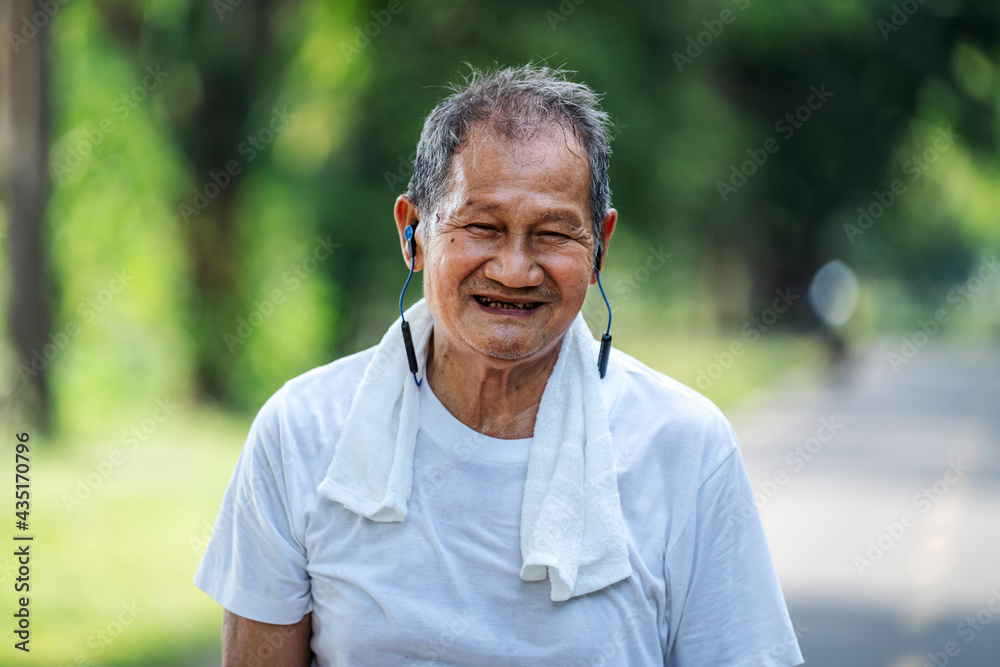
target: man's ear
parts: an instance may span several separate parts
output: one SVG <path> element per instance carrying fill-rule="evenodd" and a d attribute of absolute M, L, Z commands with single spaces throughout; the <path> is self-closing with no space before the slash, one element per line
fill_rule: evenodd
<path fill-rule="evenodd" d="M 602 250 L 601 266 L 603 267 L 606 263 L 611 237 L 615 228 L 617 220 L 617 210 L 612 208 L 608 210 L 601 224 L 601 231 L 600 238 Z M 595 266 L 589 282 L 592 285 L 597 283 L 597 271 Z"/>
<path fill-rule="evenodd" d="M 419 272 L 423 267 L 423 257 L 421 235 L 416 234 L 416 228 L 420 223 L 417 211 L 405 194 L 398 196 L 394 206 L 394 216 L 399 236 L 402 255 L 407 268 L 411 266 L 411 259 L 406 238 L 406 230 L 408 226 L 414 225 L 414 238 L 416 250 L 413 265 L 414 270 Z"/>

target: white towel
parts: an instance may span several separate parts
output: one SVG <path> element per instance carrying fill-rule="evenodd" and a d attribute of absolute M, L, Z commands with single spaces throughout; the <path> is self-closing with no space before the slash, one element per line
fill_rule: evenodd
<path fill-rule="evenodd" d="M 551 600 L 562 601 L 598 590 L 626 578 L 631 574 L 608 423 L 596 363 L 594 341 L 581 312 L 563 338 L 559 356 L 543 391 L 530 450 L 521 515 L 522 579 L 528 581 L 551 580 Z M 320 494 L 373 521 L 405 521 L 412 484 L 414 450 L 419 421 L 419 390 L 408 371 L 399 318 L 385 334 L 367 368 L 349 412 L 329 468 L 319 487 Z M 426 369 L 427 347 L 434 322 L 423 298 L 406 311 L 422 373 Z"/>

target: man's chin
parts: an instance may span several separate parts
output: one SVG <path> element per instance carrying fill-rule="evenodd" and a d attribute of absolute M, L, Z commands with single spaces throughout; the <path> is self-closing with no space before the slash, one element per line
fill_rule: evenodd
<path fill-rule="evenodd" d="M 509 338 L 485 336 L 481 335 L 463 336 L 465 343 L 482 355 L 494 360 L 515 361 L 527 358 L 531 356 L 540 349 L 541 344 L 537 342 L 533 343 L 519 338 Z"/>

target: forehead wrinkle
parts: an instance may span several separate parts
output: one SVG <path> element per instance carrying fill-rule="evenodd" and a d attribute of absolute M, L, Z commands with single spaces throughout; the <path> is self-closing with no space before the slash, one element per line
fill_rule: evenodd
<path fill-rule="evenodd" d="M 489 144 L 495 153 L 506 154 L 517 167 L 517 173 L 534 164 L 543 164 L 551 156 L 551 152 L 557 145 L 582 164 L 585 170 L 583 181 L 589 181 L 588 159 L 574 149 L 575 134 L 571 137 L 563 123 L 552 121 L 543 128 L 535 128 L 529 137 L 511 138 L 502 135 L 489 121 L 474 124 L 466 136 L 465 146 L 455 156 L 460 158 L 451 166 L 449 180 L 453 192 L 460 174 L 465 169 L 459 167 L 459 160 L 475 171 L 478 176 L 483 174 L 479 151 Z M 548 211 L 540 217 L 560 221 L 566 221 L 577 231 L 585 226 L 586 221 L 573 213 L 567 214 L 557 211 Z M 504 210 L 504 204 L 489 202 L 475 202 L 469 196 L 460 208 L 472 206 L 474 210 L 490 212 Z M 547 169 L 541 175 L 528 179 L 522 178 L 517 180 L 529 180 L 533 183 L 549 183 L 553 178 Z M 503 178 L 491 178 L 492 183 L 500 182 Z"/>
<path fill-rule="evenodd" d="M 536 141 L 543 142 L 557 139 L 561 131 L 563 145 L 570 154 L 583 162 L 586 167 L 590 163 L 588 158 L 574 150 L 565 126 L 560 119 L 549 119 L 540 125 L 522 128 L 510 136 L 499 129 L 501 121 L 493 116 L 472 124 L 468 132 L 465 147 L 472 146 L 472 166 L 479 172 L 478 157 L 478 149 L 489 142 L 498 148 L 502 145 L 513 160 L 517 162 L 520 168 L 545 161 L 545 154 L 533 158 L 530 150 Z M 574 132 L 571 137 L 578 143 Z M 546 181 L 550 178 L 546 171 L 545 177 Z M 458 152 L 463 152 L 460 148 Z"/>

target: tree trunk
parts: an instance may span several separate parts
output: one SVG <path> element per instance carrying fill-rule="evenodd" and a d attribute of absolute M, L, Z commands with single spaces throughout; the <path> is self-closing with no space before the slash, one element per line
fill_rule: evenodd
<path fill-rule="evenodd" d="M 2 147 L 9 237 L 7 242 L 12 289 L 7 312 L 8 325 L 19 362 L 14 395 L 26 391 L 43 427 L 48 427 L 50 401 L 47 372 L 50 361 L 45 351 L 49 329 L 47 262 L 43 247 L 42 230 L 50 184 L 47 166 L 49 120 L 46 53 L 47 24 L 51 19 L 34 0 L 8 0 L 3 4 L 0 33 L 5 37 L 0 53 L 0 137 Z"/>

